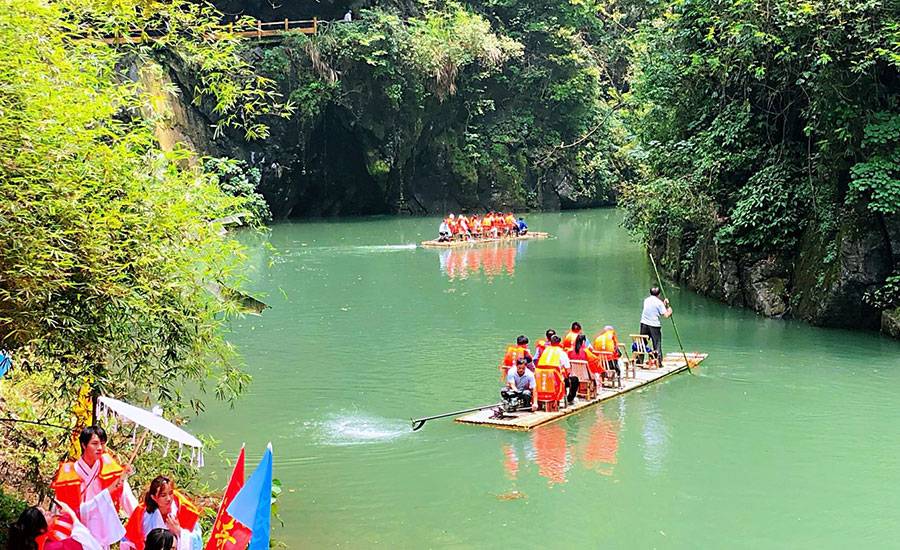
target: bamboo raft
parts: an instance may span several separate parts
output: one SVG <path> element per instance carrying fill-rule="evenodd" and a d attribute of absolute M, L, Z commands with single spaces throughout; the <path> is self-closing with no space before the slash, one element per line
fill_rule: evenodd
<path fill-rule="evenodd" d="M 550 237 L 550 234 L 546 232 L 530 232 L 520 236 L 507 236 L 495 238 L 487 238 L 470 241 L 451 241 L 441 242 L 437 240 L 430 240 L 421 242 L 420 246 L 427 248 L 454 248 L 479 245 L 481 244 L 507 242 L 524 240 L 545 239 Z"/>
<path fill-rule="evenodd" d="M 518 411 L 504 415 L 502 419 L 491 418 L 494 414 L 493 410 L 485 409 L 454 419 L 459 423 L 477 425 L 510 430 L 526 431 L 576 413 L 599 403 L 619 396 L 635 389 L 643 387 L 688 369 L 683 355 L 679 352 L 666 354 L 661 367 L 654 369 L 636 368 L 635 378 L 622 378 L 622 388 L 599 388 L 597 397 L 592 400 L 578 400 L 572 405 L 557 412 L 532 411 Z M 686 353 L 688 360 L 694 365 L 701 363 L 709 355 L 704 353 Z"/>

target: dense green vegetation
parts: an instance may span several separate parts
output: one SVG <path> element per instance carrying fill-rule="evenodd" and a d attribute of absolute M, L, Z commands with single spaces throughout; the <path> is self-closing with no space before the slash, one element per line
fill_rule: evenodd
<path fill-rule="evenodd" d="M 153 136 L 153 107 L 118 64 L 128 52 L 147 57 L 154 52 L 119 49 L 83 37 L 92 34 L 114 34 L 120 29 L 167 24 L 178 37 L 166 46 L 172 55 L 183 53 L 205 82 L 197 90 L 196 101 L 215 101 L 219 128 L 236 128 L 248 137 L 266 133 L 254 113 L 275 113 L 274 95 L 236 53 L 236 43 L 225 40 L 214 45 L 187 40 L 179 29 L 192 26 L 197 33 L 208 31 L 216 20 L 188 3 L 119 2 L 113 7 L 87 0 L 44 2 L 4 2 L 0 14 L 0 291 L 0 347 L 12 352 L 15 367 L 3 382 L 0 409 L 6 415 L 71 426 L 73 406 L 81 389 L 131 400 L 159 402 L 176 413 L 184 405 L 186 383 L 198 397 L 211 382 L 218 397 L 231 400 L 248 383 L 223 335 L 223 322 L 237 311 L 234 304 L 218 299 L 209 290 L 210 283 L 240 285 L 243 256 L 239 247 L 210 220 L 246 209 L 252 198 L 245 193 L 225 193 L 217 177 L 190 165 L 188 151 L 162 151 Z M 22 464 L 15 474 L 30 473 L 39 484 L 67 445 L 65 431 L 4 424 L 3 460 Z M 202 401 L 195 399 L 190 403 L 199 410 Z"/>
<path fill-rule="evenodd" d="M 358 143 L 366 170 L 355 179 L 369 179 L 386 204 L 372 208 L 390 211 L 404 192 L 414 211 L 431 211 L 442 199 L 472 210 L 494 204 L 521 207 L 559 206 L 560 198 L 547 199 L 563 180 L 563 201 L 569 205 L 608 203 L 614 196 L 617 183 L 634 175 L 631 160 L 624 150 L 627 134 L 614 113 L 624 102 L 617 88 L 623 81 L 624 52 L 613 24 L 597 17 L 595 7 L 576 4 L 557 5 L 525 2 L 491 2 L 466 6 L 452 3 L 422 3 L 412 14 L 379 7 L 363 10 L 354 23 L 325 25 L 317 36 L 295 35 L 264 51 L 256 65 L 263 75 L 275 81 L 297 109 L 294 122 L 273 136 L 285 152 L 277 158 L 280 166 L 300 166 L 316 175 L 305 178 L 292 174 L 294 187 L 327 186 L 310 201 L 323 195 L 343 197 L 345 207 L 355 199 L 345 189 L 350 184 L 328 170 L 356 154 L 343 146 L 322 152 L 320 144 L 338 130 L 350 135 L 334 141 Z M 355 211 L 348 209 L 322 209 L 328 212 Z"/>

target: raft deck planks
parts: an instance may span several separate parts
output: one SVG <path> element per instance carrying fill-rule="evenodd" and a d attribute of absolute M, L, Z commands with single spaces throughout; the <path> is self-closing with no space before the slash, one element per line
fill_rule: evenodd
<path fill-rule="evenodd" d="M 419 246 L 429 248 L 452 248 L 472 246 L 489 243 L 498 243 L 523 240 L 544 239 L 549 238 L 549 233 L 543 232 L 530 232 L 521 236 L 512 236 L 493 238 L 481 239 L 474 241 L 456 241 L 440 242 L 436 240 L 422 241 Z"/>
<path fill-rule="evenodd" d="M 640 387 L 643 387 L 671 375 L 687 370 L 683 354 L 679 353 L 667 353 L 660 368 L 649 370 L 637 368 L 635 378 L 622 378 L 622 388 L 604 388 L 600 389 L 596 398 L 589 401 L 579 400 L 573 405 L 557 412 L 543 412 L 517 411 L 502 419 L 494 419 L 490 417 L 495 413 L 490 409 L 478 411 L 458 418 L 454 421 L 460 423 L 487 426 L 497 428 L 525 431 L 576 413 L 600 402 L 608 400 Z M 696 365 L 702 362 L 709 355 L 704 353 L 687 353 L 688 359 Z"/>

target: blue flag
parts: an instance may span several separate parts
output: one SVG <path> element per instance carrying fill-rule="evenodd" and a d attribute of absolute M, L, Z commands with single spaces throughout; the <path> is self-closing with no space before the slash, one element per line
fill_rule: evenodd
<path fill-rule="evenodd" d="M 248 550 L 269 550 L 271 511 L 272 487 L 272 466 L 273 460 L 272 447 L 270 442 L 260 463 L 226 510 L 229 515 L 252 531 Z"/>
<path fill-rule="evenodd" d="M 0 377 L 6 374 L 7 371 L 11 368 L 12 364 L 10 357 L 4 354 L 4 352 L 0 352 Z"/>

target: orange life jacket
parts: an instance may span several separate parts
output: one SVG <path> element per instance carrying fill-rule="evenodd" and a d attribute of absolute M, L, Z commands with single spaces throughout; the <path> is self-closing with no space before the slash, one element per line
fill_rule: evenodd
<path fill-rule="evenodd" d="M 588 369 L 591 374 L 602 374 L 606 371 L 603 362 L 603 357 L 587 348 L 585 348 L 584 351 L 587 357 Z"/>
<path fill-rule="evenodd" d="M 178 523 L 181 527 L 189 531 L 193 530 L 202 511 L 177 489 L 173 492 L 178 509 L 177 516 Z M 146 512 L 146 505 L 142 503 L 137 506 L 128 520 L 125 527 L 127 539 L 135 546 L 136 550 L 143 550 L 145 542 L 146 535 L 143 531 L 143 519 Z"/>
<path fill-rule="evenodd" d="M 618 354 L 618 344 L 616 332 L 613 330 L 607 330 L 598 335 L 595 339 L 593 344 L 594 350 L 611 353 L 616 357 Z"/>
<path fill-rule="evenodd" d="M 448 220 L 448 226 L 450 230 L 450 232 L 454 234 L 459 232 L 459 222 L 454 218 L 455 219 Z"/>
<path fill-rule="evenodd" d="M 543 350 L 547 347 L 548 343 L 549 342 L 545 339 L 539 339 L 536 343 L 536 350 L 535 354 L 538 355 L 542 354 Z"/>
<path fill-rule="evenodd" d="M 81 480 L 75 469 L 75 462 L 62 462 L 50 486 L 56 492 L 56 498 L 70 506 L 77 515 L 82 501 Z M 102 489 L 108 489 L 124 473 L 124 468 L 108 453 L 102 453 L 101 458 L 101 466 L 98 478 Z M 118 511 L 123 488 L 119 486 L 116 490 L 112 491 L 110 495 Z"/>
<path fill-rule="evenodd" d="M 482 224 L 481 220 L 477 217 L 473 217 L 472 222 L 472 227 L 475 233 L 480 233 L 482 229 Z"/>
<path fill-rule="evenodd" d="M 535 392 L 535 396 L 538 401 L 551 401 L 561 399 L 565 393 L 565 387 L 563 378 L 559 368 L 549 368 L 537 367 L 534 374 L 536 383 Z"/>
<path fill-rule="evenodd" d="M 493 223 L 493 218 L 491 215 L 487 215 L 483 217 L 482 226 L 486 229 L 492 228 L 491 227 Z"/>
<path fill-rule="evenodd" d="M 568 350 L 574 349 L 575 341 L 577 337 L 582 332 L 576 332 L 570 330 L 565 336 L 562 341 L 562 346 L 565 351 L 570 351 Z"/>
<path fill-rule="evenodd" d="M 539 368 L 552 368 L 560 370 L 562 366 L 562 357 L 565 352 L 561 347 L 551 345 L 545 348 L 541 354 L 537 366 Z"/>
<path fill-rule="evenodd" d="M 531 357 L 527 347 L 515 345 L 508 346 L 502 362 L 503 365 L 511 367 L 516 365 L 516 359 L 523 357 Z"/>
<path fill-rule="evenodd" d="M 515 217 L 511 214 L 506 216 L 505 221 L 507 227 L 513 227 L 516 223 Z"/>

